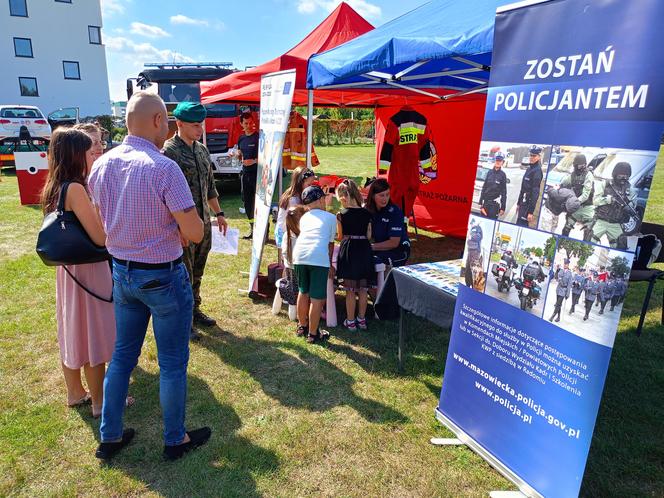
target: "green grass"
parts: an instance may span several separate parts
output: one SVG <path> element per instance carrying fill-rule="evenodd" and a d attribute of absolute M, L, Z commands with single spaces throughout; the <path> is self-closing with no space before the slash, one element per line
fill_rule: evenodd
<path fill-rule="evenodd" d="M 361 335 L 334 328 L 328 347 L 311 346 L 294 337 L 292 324 L 282 315 L 272 316 L 269 301 L 252 301 L 236 292 L 248 282 L 239 272 L 249 269 L 249 243 L 242 241 L 238 257 L 211 254 L 203 284 L 204 310 L 219 320 L 219 327 L 204 331 L 203 341 L 191 347 L 187 426 L 211 425 L 214 434 L 209 444 L 180 461 L 169 464 L 161 462 L 161 421 L 158 400 L 158 369 L 154 339 L 149 335 L 129 389 L 138 401 L 126 414 L 126 424 L 137 429 L 136 441 L 110 465 L 100 465 L 93 455 L 98 436 L 98 421 L 93 420 L 86 409 L 67 409 L 55 331 L 54 270 L 43 266 L 34 253 L 34 241 L 41 222 L 40 210 L 19 206 L 16 179 L 4 175 L 0 193 L 0 496 L 447 496 L 487 496 L 490 489 L 515 489 L 476 454 L 463 447 L 440 448 L 429 445 L 429 437 L 451 437 L 450 433 L 432 418 L 440 390 L 449 333 L 413 316 L 408 318 L 407 360 L 404 375 L 396 370 L 397 325 L 390 322 L 371 322 L 371 332 Z M 659 324 L 663 285 L 658 285 L 641 339 L 634 334 L 644 287 L 631 285 L 610 367 L 583 486 L 583 496 L 664 496 L 664 332 Z M 319 172 L 365 176 L 373 170 L 372 147 L 317 148 L 322 163 Z M 460 245 L 452 239 L 421 234 L 414 246 L 415 260 L 447 259 Z M 664 166 L 659 166 L 646 218 L 663 224 Z M 238 213 L 239 197 L 232 189 L 224 189 L 222 203 L 232 226 L 247 230 L 246 218 Z M 267 245 L 264 266 L 276 258 L 275 246 Z M 338 310 L 344 308 L 338 295 Z"/>

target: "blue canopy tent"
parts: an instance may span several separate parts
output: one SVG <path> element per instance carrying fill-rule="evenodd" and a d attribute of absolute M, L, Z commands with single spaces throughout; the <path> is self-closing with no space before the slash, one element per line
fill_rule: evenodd
<path fill-rule="evenodd" d="M 391 111 L 389 106 L 451 103 L 456 105 L 436 105 L 430 112 L 438 143 L 444 146 L 444 168 L 455 171 L 451 177 L 458 184 L 453 191 L 448 182 L 430 183 L 422 195 L 444 193 L 449 197 L 459 194 L 464 200 L 463 204 L 418 198 L 424 209 L 418 212 L 418 220 L 428 223 L 432 230 L 458 235 L 466 230 L 474 175 L 469 167 L 476 163 L 484 108 L 483 95 L 468 95 L 485 93 L 488 89 L 496 10 L 510 0 L 433 0 L 375 29 L 330 50 L 316 54 L 309 59 L 307 81 L 309 92 L 309 115 L 313 115 L 313 91 L 317 98 L 326 91 L 361 93 L 365 103 Z M 383 98 L 386 91 L 396 92 L 402 100 L 398 103 Z M 448 141 L 454 133 L 457 141 L 451 145 Z M 457 126 L 453 133 L 444 126 Z M 378 132 L 380 108 L 376 114 Z M 308 140 L 312 140 L 313 134 L 309 129 Z M 469 168 L 458 168 L 461 163 Z"/>
<path fill-rule="evenodd" d="M 432 100 L 447 99 L 458 95 L 485 90 L 488 84 L 496 9 L 507 2 L 503 0 L 474 0 L 470 2 L 455 0 L 432 0 L 424 5 L 346 43 L 310 58 L 308 66 L 307 85 L 308 89 L 362 89 L 367 92 L 377 91 L 388 88 L 398 88 L 430 96 Z"/>

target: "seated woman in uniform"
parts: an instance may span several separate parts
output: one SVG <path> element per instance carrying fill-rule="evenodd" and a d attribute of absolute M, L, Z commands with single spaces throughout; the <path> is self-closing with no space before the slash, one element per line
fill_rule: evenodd
<path fill-rule="evenodd" d="M 373 241 L 371 245 L 376 264 L 382 263 L 388 266 L 396 267 L 405 265 L 410 255 L 410 244 L 403 212 L 394 204 L 390 202 L 390 186 L 386 179 L 380 178 L 373 181 L 370 185 L 365 207 L 372 215 L 372 221 L 371 230 Z"/>

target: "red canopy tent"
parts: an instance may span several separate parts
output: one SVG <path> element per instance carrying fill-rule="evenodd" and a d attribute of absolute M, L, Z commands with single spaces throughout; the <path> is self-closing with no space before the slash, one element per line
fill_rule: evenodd
<path fill-rule="evenodd" d="M 270 61 L 246 71 L 233 73 L 217 80 L 206 82 L 201 82 L 201 97 L 203 103 L 225 102 L 260 103 L 260 81 L 262 75 L 284 70 L 296 69 L 296 90 L 293 101 L 293 105 L 303 105 L 307 103 L 306 81 L 308 60 L 311 55 L 328 50 L 371 30 L 375 28 L 347 4 L 343 1 L 331 14 L 298 44 L 286 53 Z"/>
<path fill-rule="evenodd" d="M 308 99 L 306 84 L 308 59 L 313 55 L 333 48 L 375 28 L 346 3 L 342 2 L 329 16 L 292 49 L 277 58 L 246 71 L 233 73 L 217 80 L 201 82 L 201 99 L 204 104 L 222 102 L 256 104 L 260 103 L 260 82 L 263 75 L 283 70 L 296 69 L 296 89 L 293 99 L 293 105 L 307 105 Z M 318 106 L 343 107 L 373 107 L 377 105 L 398 105 L 415 104 L 430 101 L 430 98 L 397 88 L 381 90 L 378 94 L 369 95 L 363 90 L 348 89 L 314 92 L 314 104 Z"/>

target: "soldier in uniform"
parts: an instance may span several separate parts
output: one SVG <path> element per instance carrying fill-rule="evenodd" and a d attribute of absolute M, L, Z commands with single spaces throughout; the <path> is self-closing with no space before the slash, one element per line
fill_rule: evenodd
<path fill-rule="evenodd" d="M 560 187 L 566 188 L 571 188 L 575 194 L 581 207 L 572 213 L 568 213 L 566 217 L 566 223 L 561 234 L 568 237 L 577 222 L 583 224 L 584 235 L 583 240 L 590 241 L 591 233 L 591 227 L 594 216 L 593 196 L 594 184 L 594 176 L 587 168 L 587 161 L 584 154 L 578 154 L 574 157 L 573 164 L 574 171 L 560 182 Z"/>
<path fill-rule="evenodd" d="M 218 197 L 211 165 L 211 159 L 207 148 L 199 142 L 203 132 L 203 122 L 206 116 L 206 108 L 199 103 L 189 102 L 180 102 L 173 112 L 179 132 L 164 143 L 163 153 L 178 164 L 182 170 L 191 190 L 198 214 L 204 223 L 204 237 L 199 244 L 190 243 L 183 248 L 183 259 L 189 273 L 194 299 L 193 322 L 205 326 L 212 326 L 216 324 L 216 320 L 204 314 L 200 309 L 201 302 L 200 291 L 201 281 L 209 252 L 211 248 L 211 232 L 210 209 L 214 212 L 220 232 L 226 233 L 227 223 L 218 201 Z M 197 340 L 200 336 L 192 326 L 191 339 Z"/>
<path fill-rule="evenodd" d="M 586 280 L 585 272 L 585 268 L 579 268 L 577 273 L 574 276 L 572 282 L 572 287 L 571 291 L 572 295 L 572 304 L 568 314 L 574 314 L 575 310 L 575 306 L 578 304 L 581 295 L 584 289 Z"/>
<path fill-rule="evenodd" d="M 589 314 L 596 299 L 599 291 L 599 285 L 596 279 L 595 272 L 589 276 L 584 285 L 584 289 L 585 311 L 585 315 L 583 319 L 585 321 L 589 318 Z"/>
<path fill-rule="evenodd" d="M 468 287 L 473 288 L 474 277 L 473 273 L 473 269 L 478 266 L 482 266 L 481 244 L 483 236 L 483 232 L 481 226 L 477 223 L 475 219 L 471 219 L 471 224 L 468 236 L 467 247 L 467 258 L 465 270 L 465 282 Z"/>
<path fill-rule="evenodd" d="M 615 306 L 617 306 L 621 301 L 623 297 L 627 287 L 622 276 L 618 276 L 620 277 L 616 278 L 614 291 L 613 295 L 611 299 L 611 306 L 610 311 L 614 311 Z"/>
<path fill-rule="evenodd" d="M 517 201 L 517 225 L 528 227 L 534 220 L 534 214 L 539 196 L 540 187 L 543 177 L 541 162 L 541 158 L 542 148 L 533 144 L 529 151 L 530 159 L 530 165 L 522 179 L 521 189 Z"/>
<path fill-rule="evenodd" d="M 627 240 L 621 224 L 629 221 L 630 212 L 634 212 L 636 195 L 632 192 L 629 180 L 631 173 L 631 165 L 626 162 L 620 162 L 613 168 L 612 179 L 598 184 L 594 200 L 596 220 L 592 229 L 592 241 L 599 244 L 602 237 L 606 234 L 610 247 L 624 250 L 627 249 Z"/>
<path fill-rule="evenodd" d="M 569 269 L 569 259 L 565 259 L 563 268 L 558 270 L 556 276 L 557 283 L 556 292 L 556 302 L 553 313 L 549 319 L 549 321 L 554 321 L 559 322 L 563 301 L 569 297 L 572 286 L 572 273 Z"/>
<path fill-rule="evenodd" d="M 614 294 L 616 285 L 615 280 L 612 276 L 608 281 L 604 282 L 604 285 L 601 286 L 600 295 L 599 294 L 601 305 L 600 311 L 599 313 L 600 315 L 604 314 L 605 308 L 607 304 L 612 298 Z"/>
<path fill-rule="evenodd" d="M 504 164 L 505 157 L 502 152 L 497 152 L 494 157 L 494 168 L 488 172 L 483 185 L 479 202 L 481 213 L 485 216 L 492 219 L 496 219 L 504 214 L 506 204 L 507 194 L 506 186 L 507 184 L 507 177 L 502 168 Z M 500 204 L 496 201 L 500 197 Z"/>

